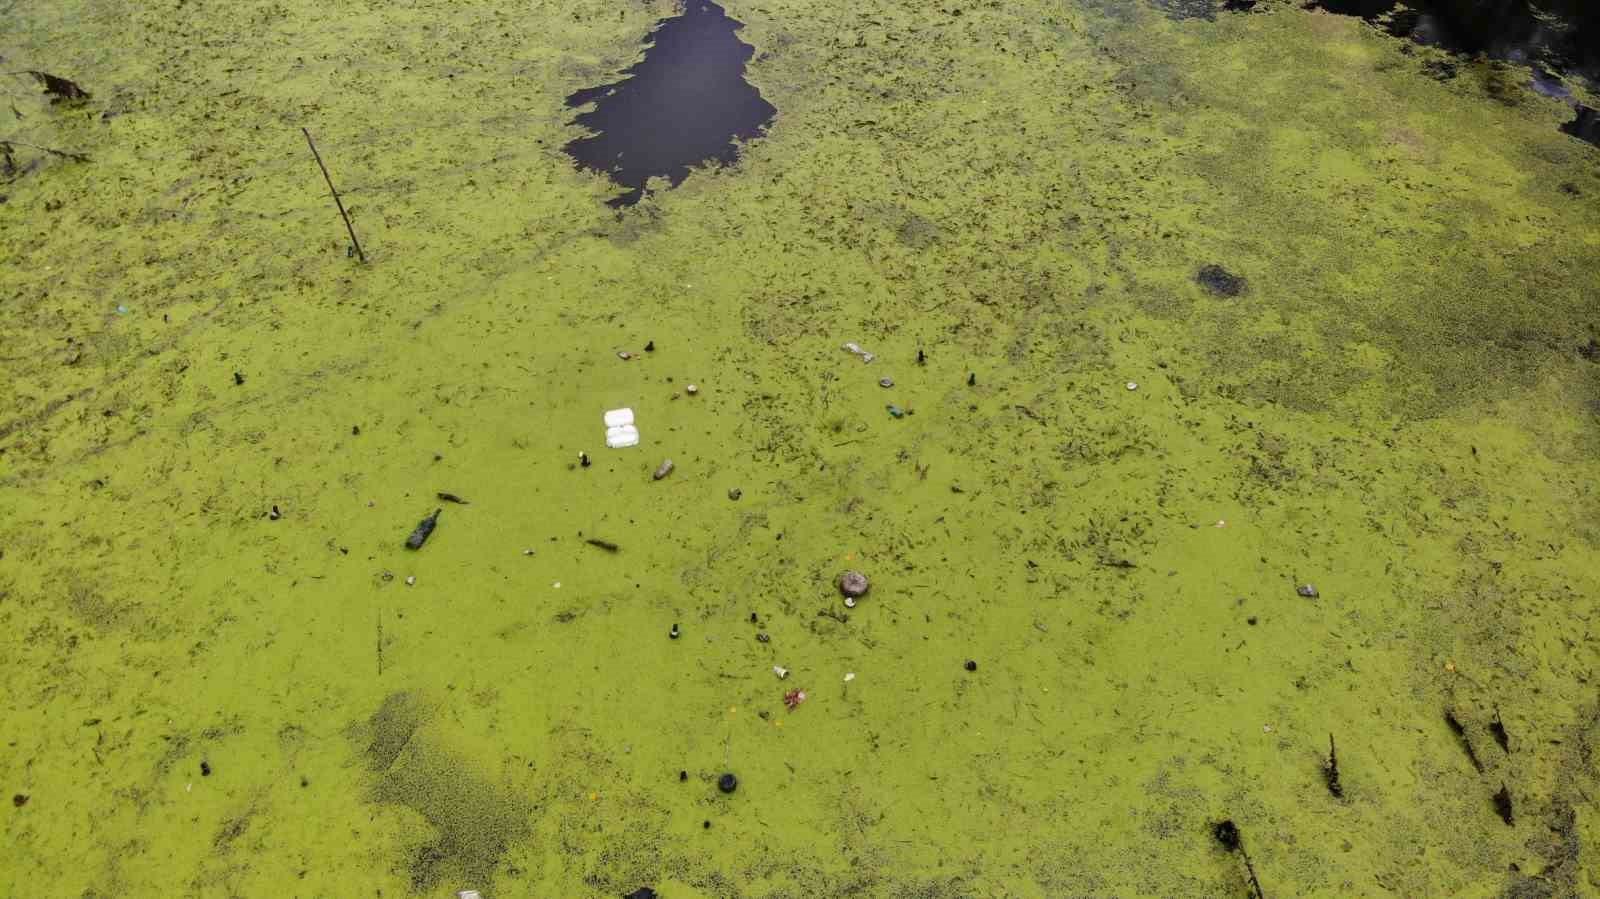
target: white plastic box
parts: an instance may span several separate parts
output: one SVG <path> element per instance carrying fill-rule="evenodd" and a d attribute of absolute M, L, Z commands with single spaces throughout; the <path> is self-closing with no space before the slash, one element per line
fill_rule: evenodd
<path fill-rule="evenodd" d="M 634 424 L 634 414 L 631 408 L 622 408 L 604 412 L 604 422 L 606 426 L 606 445 L 610 448 L 623 448 L 637 446 L 640 441 L 640 435 Z"/>

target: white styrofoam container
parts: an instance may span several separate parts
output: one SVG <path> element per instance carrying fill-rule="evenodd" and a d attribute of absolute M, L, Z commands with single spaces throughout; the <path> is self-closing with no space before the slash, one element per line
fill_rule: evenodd
<path fill-rule="evenodd" d="M 630 407 L 605 411 L 604 416 L 604 423 L 607 428 L 615 428 L 633 425 L 635 420 L 633 411 Z"/>
<path fill-rule="evenodd" d="M 631 425 L 608 428 L 606 432 L 606 443 L 609 448 L 622 448 L 636 446 L 640 443 L 640 436 L 637 428 Z"/>

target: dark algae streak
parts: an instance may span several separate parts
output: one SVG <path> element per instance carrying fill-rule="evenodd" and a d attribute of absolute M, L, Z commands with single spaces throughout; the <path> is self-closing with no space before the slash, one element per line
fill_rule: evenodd
<path fill-rule="evenodd" d="M 735 36 L 742 24 L 728 17 L 722 7 L 705 0 L 690 0 L 681 15 L 663 20 L 646 39 L 645 55 L 616 82 L 574 92 L 565 102 L 572 109 L 594 104 L 594 109 L 579 114 L 573 122 L 593 133 L 568 143 L 565 148 L 580 167 L 603 173 L 628 190 L 608 202 L 613 206 L 633 205 L 643 197 L 648 179 L 662 176 L 675 188 L 687 177 L 691 168 L 708 162 L 731 164 L 738 156 L 738 142 L 759 136 L 777 112 L 743 76 L 754 49 Z"/>

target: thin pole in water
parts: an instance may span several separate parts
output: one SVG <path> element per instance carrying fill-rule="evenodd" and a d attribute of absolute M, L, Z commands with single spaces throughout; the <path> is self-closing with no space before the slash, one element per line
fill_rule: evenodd
<path fill-rule="evenodd" d="M 357 255 L 361 263 L 366 263 L 365 256 L 354 231 L 341 199 L 332 181 L 328 171 L 317 150 L 308 129 L 301 127 L 316 161 L 324 176 L 337 207 L 344 222 Z"/>

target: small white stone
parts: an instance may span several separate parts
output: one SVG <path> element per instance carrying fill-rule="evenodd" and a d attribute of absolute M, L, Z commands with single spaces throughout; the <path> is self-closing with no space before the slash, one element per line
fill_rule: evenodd
<path fill-rule="evenodd" d="M 1138 389 L 1138 383 L 1130 381 L 1125 384 L 1127 390 L 1133 391 Z"/>
<path fill-rule="evenodd" d="M 685 389 L 686 393 L 690 395 L 694 395 L 698 393 L 699 389 L 696 384 L 688 384 Z"/>
<path fill-rule="evenodd" d="M 409 586 L 414 586 L 416 582 L 416 576 L 406 576 L 405 583 Z"/>
<path fill-rule="evenodd" d="M 1269 734 L 1273 732 L 1273 728 L 1271 724 L 1263 724 L 1263 731 L 1265 734 Z"/>
<path fill-rule="evenodd" d="M 846 683 L 854 680 L 856 676 L 854 672 L 849 672 L 844 675 L 843 679 Z"/>
<path fill-rule="evenodd" d="M 552 585 L 553 588 L 557 589 L 561 588 L 562 585 L 560 581 L 555 581 Z"/>
<path fill-rule="evenodd" d="M 774 666 L 773 669 L 774 674 L 781 680 L 786 679 L 789 673 L 789 670 L 781 666 Z"/>
<path fill-rule="evenodd" d="M 848 597 L 848 596 L 844 598 L 844 605 L 848 608 L 854 608 L 856 604 L 856 601 L 854 597 Z"/>

